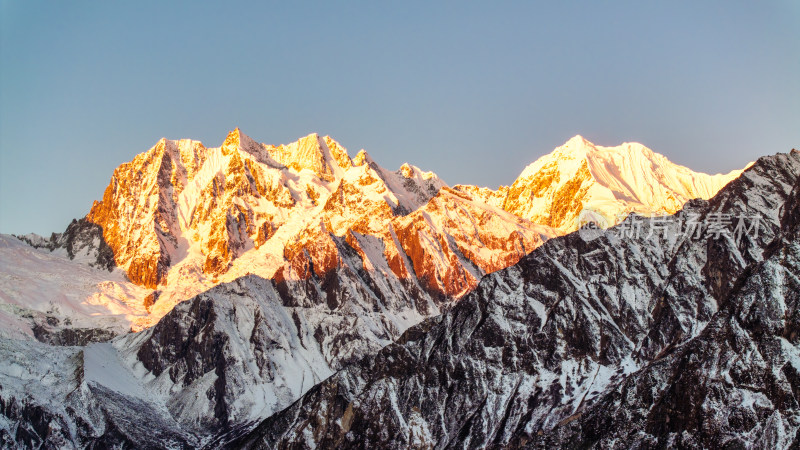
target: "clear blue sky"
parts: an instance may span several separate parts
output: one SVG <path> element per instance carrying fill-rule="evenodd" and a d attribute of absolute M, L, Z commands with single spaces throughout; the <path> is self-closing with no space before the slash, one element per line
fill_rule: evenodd
<path fill-rule="evenodd" d="M 636 140 L 693 169 L 717 173 L 740 167 L 759 156 L 800 147 L 800 2 L 793 0 L 762 1 L 498 2 L 395 2 L 393 7 L 382 2 L 282 2 L 278 3 L 18 1 L 0 1 L 0 233 L 61 232 L 72 218 L 83 216 L 105 188 L 115 167 L 151 147 L 159 138 L 194 138 L 216 147 L 236 125 L 259 142 L 286 143 L 314 131 L 332 135 L 352 152 L 365 148 L 382 165 L 393 170 L 406 161 L 439 174 L 448 184 L 469 183 L 494 187 L 512 182 L 523 167 L 577 133 L 602 146 Z"/>

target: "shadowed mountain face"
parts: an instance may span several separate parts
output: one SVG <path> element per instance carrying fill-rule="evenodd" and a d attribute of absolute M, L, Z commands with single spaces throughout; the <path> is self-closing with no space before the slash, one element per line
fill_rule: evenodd
<path fill-rule="evenodd" d="M 798 393 L 800 389 L 798 349 L 798 206 L 800 153 L 763 158 L 708 202 L 698 200 L 664 221 L 665 232 L 630 233 L 637 216 L 608 231 L 586 230 L 550 241 L 512 267 L 486 276 L 474 291 L 447 312 L 408 330 L 398 342 L 333 375 L 284 411 L 266 420 L 251 433 L 230 444 L 257 447 L 464 447 L 499 446 L 565 447 L 584 446 L 616 447 L 762 445 L 777 447 L 798 446 Z M 685 233 L 688 223 L 713 223 L 720 217 L 760 217 L 760 232 L 716 233 L 712 226 L 700 233 Z"/>

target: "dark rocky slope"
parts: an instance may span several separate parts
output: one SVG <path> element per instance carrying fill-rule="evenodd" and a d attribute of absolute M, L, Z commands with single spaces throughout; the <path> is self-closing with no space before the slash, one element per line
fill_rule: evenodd
<path fill-rule="evenodd" d="M 735 286 L 723 301 L 719 312 L 701 334 L 611 387 L 596 401 L 581 410 L 575 420 L 533 438 L 519 433 L 514 443 L 537 447 L 589 446 L 622 448 L 645 447 L 718 448 L 797 448 L 800 443 L 800 219 L 800 183 L 798 183 L 784 214 L 784 232 L 765 250 L 765 260 L 752 266 L 740 276 Z"/>
<path fill-rule="evenodd" d="M 795 152 L 763 158 L 708 202 L 694 201 L 677 214 L 657 223 L 669 230 L 655 233 L 629 233 L 636 216 L 610 231 L 586 230 L 550 241 L 512 267 L 486 276 L 476 289 L 450 311 L 409 330 L 397 343 L 343 370 L 311 390 L 289 408 L 265 420 L 252 433 L 228 445 L 254 447 L 429 447 L 534 446 L 601 447 L 756 445 L 796 446 L 798 380 L 795 362 L 798 354 L 796 308 L 797 276 L 797 186 L 800 173 L 800 154 Z M 761 217 L 759 232 L 733 233 L 739 216 Z M 729 218 L 728 233 L 716 233 L 714 224 L 699 235 L 684 232 L 691 223 L 718 224 Z"/>

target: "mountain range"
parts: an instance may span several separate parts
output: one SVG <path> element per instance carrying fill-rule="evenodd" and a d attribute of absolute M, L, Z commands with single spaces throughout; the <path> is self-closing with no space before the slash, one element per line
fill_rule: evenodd
<path fill-rule="evenodd" d="M 322 447 L 635 446 L 797 445 L 798 355 L 795 248 L 800 156 L 795 152 L 762 158 L 742 170 L 713 176 L 691 171 L 636 143 L 601 148 L 577 136 L 528 166 L 512 184 L 495 189 L 464 185 L 449 186 L 434 174 L 405 163 L 396 172 L 382 168 L 363 149 L 353 157 L 334 139 L 313 134 L 287 145 L 262 145 L 236 129 L 215 149 L 193 140 L 164 140 L 116 169 L 102 199 L 93 204 L 87 215 L 49 237 L 0 235 L 0 388 L 0 441 L 8 446 L 196 448 L 206 446 Z M 749 219 L 748 233 L 678 233 L 686 226 L 721 219 Z M 633 226 L 656 222 L 664 233 L 632 233 Z"/>

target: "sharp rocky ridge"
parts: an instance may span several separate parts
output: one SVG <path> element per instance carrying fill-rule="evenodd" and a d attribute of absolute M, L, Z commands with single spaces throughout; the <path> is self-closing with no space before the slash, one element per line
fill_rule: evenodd
<path fill-rule="evenodd" d="M 392 445 L 519 445 L 552 430 L 552 421 L 571 417 L 623 379 L 701 335 L 720 313 L 727 294 L 780 233 L 778 206 L 784 205 L 797 167 L 795 154 L 762 159 L 709 202 L 703 202 L 741 173 L 708 176 L 677 166 L 637 143 L 601 148 L 577 137 L 525 170 L 510 188 L 449 187 L 435 175 L 407 164 L 394 172 L 382 168 L 363 150 L 353 158 L 333 139 L 313 134 L 285 146 L 261 145 L 236 129 L 219 148 L 207 148 L 195 140 L 162 141 L 116 170 L 102 200 L 61 234 L 0 239 L 3 286 L 14 286 L 2 296 L 0 353 L 11 364 L 0 370 L 0 442 L 23 446 L 139 445 L 184 447 L 217 446 L 238 438 L 257 445 L 382 443 Z M 625 239 L 614 229 L 586 241 L 586 232 L 554 238 L 577 228 L 586 209 L 612 220 L 631 212 L 647 215 L 677 212 L 666 221 L 677 224 L 691 214 L 763 212 L 768 219 L 760 237 L 728 246 L 669 238 Z M 493 379 L 499 363 L 526 373 L 508 399 L 487 395 L 481 408 L 467 407 L 461 387 L 500 389 L 509 378 Z M 441 346 L 441 359 L 402 357 L 381 369 L 379 359 L 401 347 L 413 355 L 415 342 L 427 339 L 430 352 Z M 523 420 L 510 415 L 498 429 L 490 414 L 517 414 L 497 401 L 542 402 L 525 410 L 528 429 L 508 431 Z M 315 411 L 340 419 L 341 431 L 319 417 L 302 422 L 303 407 L 318 401 Z M 435 421 L 407 396 L 424 397 L 432 389 L 426 405 L 448 406 Z M 442 364 L 435 374 L 446 388 L 415 378 L 415 371 Z M 399 383 L 366 391 L 372 371 Z M 475 355 L 442 336 L 474 326 L 462 339 Z M 352 377 L 333 400 L 319 393 L 345 377 Z M 393 424 L 384 431 L 360 429 L 358 418 Z M 373 417 L 353 415 L 368 407 L 399 408 Z M 374 395 L 372 407 L 354 400 L 360 395 Z M 451 386 L 468 375 L 476 385 Z M 316 431 L 311 441 L 300 431 L 309 425 Z M 473 418 L 463 424 L 464 407 Z M 21 287 L 17 279 L 37 280 Z"/>
<path fill-rule="evenodd" d="M 513 266 L 486 276 L 477 288 L 447 312 L 408 330 L 397 342 L 330 377 L 285 410 L 267 419 L 248 435 L 227 444 L 256 448 L 315 447 L 394 448 L 421 447 L 501 447 L 694 448 L 737 447 L 792 448 L 800 444 L 800 383 L 798 285 L 800 270 L 798 227 L 800 192 L 800 152 L 764 157 L 709 201 L 694 201 L 666 220 L 666 233 L 628 236 L 625 223 L 606 231 L 580 232 L 551 240 Z M 693 216 L 708 219 L 720 214 L 763 218 L 761 233 L 696 237 L 677 232 Z"/>

